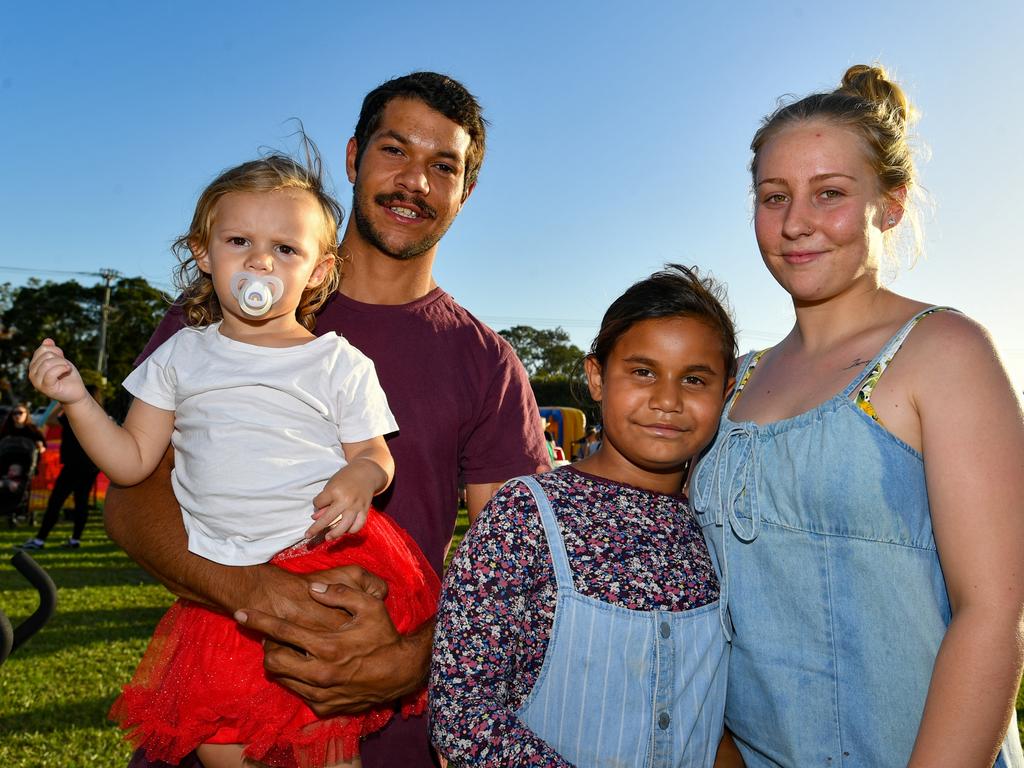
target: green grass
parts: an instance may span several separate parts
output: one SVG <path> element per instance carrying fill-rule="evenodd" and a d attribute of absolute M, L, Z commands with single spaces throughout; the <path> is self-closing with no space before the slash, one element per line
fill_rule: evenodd
<path fill-rule="evenodd" d="M 445 567 L 446 569 L 464 536 L 469 527 L 469 523 L 467 511 L 464 507 L 459 507 L 456 525 L 451 543 L 445 561 Z"/>
<path fill-rule="evenodd" d="M 0 667 L 0 765 L 15 768 L 76 768 L 80 766 L 125 768 L 131 750 L 105 716 L 121 685 L 129 679 L 155 625 L 173 598 L 166 590 L 138 568 L 104 534 L 97 512 L 79 550 L 62 550 L 58 545 L 70 534 L 70 525 L 62 522 L 51 535 L 47 549 L 30 554 L 48 571 L 58 588 L 57 613 L 50 622 Z M 16 625 L 38 606 L 36 593 L 8 562 L 12 545 L 21 542 L 32 532 L 25 528 L 10 530 L 4 527 L 0 534 L 0 607 Z"/>
<path fill-rule="evenodd" d="M 69 524 L 61 523 L 51 536 L 48 548 L 31 554 L 50 574 L 59 589 L 57 613 L 48 625 L 0 667 L 0 766 L 7 768 L 125 768 L 131 750 L 105 716 L 121 685 L 129 679 L 155 625 L 173 597 L 133 563 L 105 537 L 96 512 L 81 549 L 69 551 L 57 546 L 70 534 Z M 32 532 L 24 527 L 12 531 L 2 527 L 0 541 L 0 606 L 16 625 L 37 606 L 36 594 L 8 562 L 11 546 L 24 540 Z M 452 548 L 453 552 L 468 526 L 462 510 Z M 1018 720 L 1024 715 L 1024 687 L 1017 697 Z"/>
<path fill-rule="evenodd" d="M 104 535 L 99 512 L 94 512 L 80 550 L 63 550 L 58 545 L 70 535 L 70 524 L 62 521 L 50 536 L 47 548 L 29 554 L 48 571 L 58 587 L 57 612 L 51 621 L 0 667 L 0 766 L 7 768 L 125 768 L 132 751 L 106 715 L 122 684 L 130 678 L 156 624 L 174 597 L 136 565 Z M 12 530 L 0 527 L 0 607 L 15 625 L 34 611 L 39 602 L 34 590 L 9 563 L 13 545 L 23 542 L 35 530 L 25 527 Z M 462 509 L 452 548 L 453 552 L 469 524 Z"/>

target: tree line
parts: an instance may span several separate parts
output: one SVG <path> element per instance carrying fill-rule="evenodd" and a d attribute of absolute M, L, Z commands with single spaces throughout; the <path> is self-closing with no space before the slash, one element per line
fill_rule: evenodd
<path fill-rule="evenodd" d="M 571 343 L 568 333 L 560 327 L 550 330 L 523 325 L 498 331 L 511 345 L 527 371 L 534 394 L 540 406 L 567 406 L 579 408 L 586 413 L 588 423 L 599 423 L 599 409 L 589 398 L 582 367 L 585 352 Z"/>
<path fill-rule="evenodd" d="M 30 280 L 23 286 L 12 287 L 10 283 L 0 284 L 0 395 L 6 403 L 24 400 L 34 404 L 44 404 L 45 398 L 34 391 L 27 379 L 28 364 L 34 350 L 44 338 L 52 338 L 79 368 L 87 382 L 102 384 L 107 400 L 107 410 L 116 418 L 123 418 L 130 396 L 118 385 L 132 369 L 135 357 L 140 353 L 169 306 L 169 298 L 141 277 L 122 277 L 112 284 L 106 339 L 107 370 L 105 383 L 96 369 L 100 342 L 100 325 L 104 285 L 86 286 L 72 280 L 61 282 Z"/>
<path fill-rule="evenodd" d="M 80 369 L 87 382 L 102 384 L 109 412 L 116 418 L 123 418 L 130 398 L 120 385 L 171 303 L 169 297 L 140 277 L 122 277 L 112 284 L 106 343 L 106 380 L 96 371 L 100 341 L 100 323 L 104 285 L 85 286 L 73 280 L 59 282 L 31 279 L 24 285 L 0 284 L 0 398 L 9 403 L 24 400 L 37 405 L 44 404 L 44 398 L 33 390 L 27 379 L 28 362 L 42 339 L 50 337 Z M 587 395 L 582 372 L 583 350 L 571 343 L 568 333 L 559 327 L 552 330 L 519 325 L 498 332 L 511 344 L 526 369 L 538 403 L 544 406 L 572 406 L 586 410 L 591 421 L 596 417 L 596 409 Z"/>

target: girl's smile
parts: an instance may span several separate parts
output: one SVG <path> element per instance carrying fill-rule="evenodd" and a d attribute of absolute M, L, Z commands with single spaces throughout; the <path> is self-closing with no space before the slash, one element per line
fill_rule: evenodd
<path fill-rule="evenodd" d="M 675 316 L 638 321 L 619 337 L 603 368 L 592 358 L 586 360 L 586 370 L 592 397 L 602 405 L 604 441 L 601 451 L 581 463 L 581 469 L 603 477 L 647 489 L 670 493 L 678 493 L 687 461 L 705 447 L 715 434 L 728 385 L 720 335 L 699 319 Z"/>

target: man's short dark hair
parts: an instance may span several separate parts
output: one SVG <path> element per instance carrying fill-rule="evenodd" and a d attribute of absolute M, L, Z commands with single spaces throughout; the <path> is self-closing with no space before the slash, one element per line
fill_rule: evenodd
<path fill-rule="evenodd" d="M 477 100 L 461 83 L 445 75 L 432 72 L 415 72 L 385 82 L 367 94 L 364 99 L 354 134 L 357 146 L 355 162 L 357 170 L 370 138 L 379 126 L 382 115 L 388 103 L 395 98 L 406 98 L 419 100 L 466 130 L 470 138 L 470 144 L 467 152 L 464 179 L 464 197 L 476 182 L 485 152 L 486 130 L 487 123 Z"/>

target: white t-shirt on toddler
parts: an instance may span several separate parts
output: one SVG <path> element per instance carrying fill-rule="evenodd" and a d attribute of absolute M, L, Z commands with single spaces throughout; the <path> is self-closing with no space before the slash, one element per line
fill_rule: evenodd
<path fill-rule="evenodd" d="M 276 348 L 251 345 L 222 336 L 219 323 L 182 329 L 164 343 L 123 381 L 130 394 L 155 407 L 175 411 L 173 489 L 181 507 L 191 552 L 226 565 L 248 565 L 266 562 L 276 553 L 300 541 L 311 522 L 312 501 L 333 474 L 346 464 L 341 446 L 397 431 L 398 427 L 370 360 L 333 331 L 299 346 Z"/>

